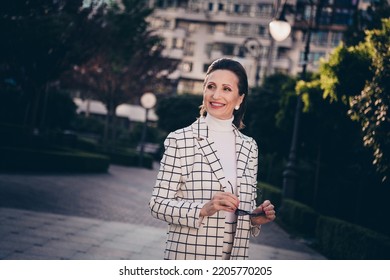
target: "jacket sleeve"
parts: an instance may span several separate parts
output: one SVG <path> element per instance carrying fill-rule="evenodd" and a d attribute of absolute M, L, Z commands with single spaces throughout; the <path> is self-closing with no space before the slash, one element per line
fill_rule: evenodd
<path fill-rule="evenodd" d="M 169 134 L 164 143 L 165 151 L 160 164 L 160 169 L 158 173 L 156 183 L 149 204 L 152 216 L 156 218 L 167 222 L 167 223 L 190 227 L 197 228 L 201 227 L 200 211 L 204 204 L 200 202 L 189 201 L 182 198 L 181 191 L 181 186 L 185 184 L 182 172 L 182 157 L 181 152 L 185 154 L 185 148 L 178 148 L 174 132 Z"/>
<path fill-rule="evenodd" d="M 252 205 L 252 209 L 254 209 L 258 206 L 256 205 L 257 193 L 257 184 L 258 164 L 258 147 L 256 141 L 252 138 L 253 144 L 253 149 L 251 155 L 253 162 L 253 166 L 250 167 L 253 168 L 253 179 L 252 177 L 253 182 L 252 183 L 254 187 L 253 188 L 253 193 L 252 198 L 253 196 Z M 260 233 L 261 226 L 255 226 L 251 225 L 251 235 L 255 237 L 259 235 Z"/>

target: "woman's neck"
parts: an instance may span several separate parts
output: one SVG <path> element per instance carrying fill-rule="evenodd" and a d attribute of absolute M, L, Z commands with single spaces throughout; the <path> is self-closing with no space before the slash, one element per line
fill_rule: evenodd
<path fill-rule="evenodd" d="M 205 120 L 207 124 L 209 129 L 213 131 L 224 132 L 226 132 L 233 131 L 232 122 L 234 118 L 233 116 L 232 118 L 225 120 L 219 119 L 214 117 L 209 114 L 207 114 L 205 118 Z"/>

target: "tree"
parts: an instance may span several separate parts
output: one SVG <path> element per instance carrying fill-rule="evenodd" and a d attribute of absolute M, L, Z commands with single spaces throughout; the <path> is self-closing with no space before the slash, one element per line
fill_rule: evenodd
<path fill-rule="evenodd" d="M 354 21 L 352 25 L 350 25 L 347 31 L 344 36 L 345 38 L 345 42 L 347 46 L 352 46 L 356 45 L 360 42 L 364 41 L 365 36 L 365 32 L 369 30 L 380 29 L 382 25 L 382 19 L 390 17 L 390 6 L 388 0 L 378 0 L 374 1 L 370 1 L 370 3 L 366 10 L 360 9 L 357 10 L 354 17 Z"/>
<path fill-rule="evenodd" d="M 89 16 L 92 8 L 79 10 L 84 2 L 80 0 L 72 1 L 55 1 L 47 0 L 33 1 L 15 0 L 2 5 L 0 12 L 0 34 L 2 34 L 2 42 L 0 46 L 0 89 L 3 93 L 11 87 L 21 95 L 20 99 L 25 101 L 16 105 L 25 105 L 24 124 L 31 128 L 37 128 L 42 121 L 38 117 L 38 113 L 43 108 L 51 87 L 63 72 L 68 69 L 74 64 L 85 60 L 88 56 L 93 54 L 95 44 L 92 39 L 95 34 L 84 32 L 90 24 Z"/>
<path fill-rule="evenodd" d="M 115 3 L 104 7 L 101 15 L 103 24 L 100 33 L 100 43 L 97 53 L 86 62 L 82 64 L 74 66 L 73 70 L 67 73 L 63 80 L 67 85 L 77 89 L 82 89 L 88 93 L 92 93 L 93 97 L 104 103 L 108 111 L 107 116 L 104 137 L 104 141 L 107 147 L 114 143 L 116 135 L 115 114 L 117 106 L 126 102 L 138 103 L 139 98 L 145 91 L 152 91 L 156 93 L 169 91 L 169 81 L 168 76 L 176 69 L 177 63 L 162 56 L 163 40 L 149 28 L 146 18 L 151 14 L 152 10 L 147 8 L 144 1 L 126 0 L 119 5 Z"/>
<path fill-rule="evenodd" d="M 199 115 L 199 107 L 202 103 L 203 95 L 182 94 L 184 95 L 170 96 L 160 99 L 157 105 L 156 109 L 156 113 L 158 116 L 158 127 L 162 129 L 168 133 L 187 126 L 191 125 L 196 119 Z"/>
<path fill-rule="evenodd" d="M 371 149 L 374 158 L 373 163 L 376 167 L 384 182 L 389 180 L 390 160 L 390 116 L 389 118 L 390 97 L 390 19 L 384 19 L 382 29 L 368 31 L 365 38 L 365 41 L 360 43 L 356 46 L 348 47 L 341 46 L 331 57 L 329 61 L 321 66 L 321 86 L 325 93 L 325 97 L 329 97 L 330 100 L 341 100 L 349 105 L 350 109 L 348 113 L 352 120 L 359 122 L 362 130 L 362 137 L 364 145 Z"/>
<path fill-rule="evenodd" d="M 351 118 L 358 121 L 362 127 L 364 145 L 370 148 L 373 152 L 374 159 L 373 163 L 377 166 L 377 170 L 382 176 L 382 180 L 389 182 L 390 168 L 390 19 L 383 20 L 383 26 L 381 30 L 375 30 L 367 32 L 366 42 L 362 44 L 371 50 L 371 54 L 372 68 L 374 72 L 372 79 L 368 80 L 364 88 L 359 95 L 353 97 L 350 102 L 351 108 L 349 114 Z"/>
<path fill-rule="evenodd" d="M 388 207 L 384 206 L 390 194 L 390 189 L 382 187 L 388 185 L 389 147 L 389 74 L 389 31 L 388 20 L 384 20 L 384 27 L 380 30 L 374 30 L 367 32 L 366 40 L 355 46 L 339 46 L 328 60 L 321 63 L 319 76 L 307 82 L 298 82 L 297 91 L 305 103 L 300 135 L 300 158 L 304 158 L 309 166 L 314 166 L 313 175 L 313 207 L 323 214 L 337 217 L 388 234 L 390 229 L 382 221 L 390 214 Z M 373 218 L 365 212 L 362 206 L 367 201 L 376 201 L 378 215 Z"/>
<path fill-rule="evenodd" d="M 275 74 L 266 78 L 261 88 L 254 89 L 252 93 L 248 95 L 248 105 L 244 120 L 246 127 L 243 132 L 255 139 L 259 147 L 260 156 L 259 161 L 259 179 L 277 186 L 282 186 L 282 180 L 283 160 L 287 157 L 291 135 L 291 131 L 294 108 L 294 104 L 286 101 L 292 99 L 296 100 L 296 95 L 294 89 L 296 83 L 295 79 L 283 74 Z"/>

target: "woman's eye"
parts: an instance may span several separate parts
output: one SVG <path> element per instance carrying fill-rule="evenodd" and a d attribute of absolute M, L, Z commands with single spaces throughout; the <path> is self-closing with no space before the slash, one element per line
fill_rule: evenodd
<path fill-rule="evenodd" d="M 229 91 L 230 92 L 232 90 L 228 87 L 227 87 L 223 89 L 225 90 L 223 91 Z"/>
<path fill-rule="evenodd" d="M 214 86 L 210 84 L 206 87 L 209 89 L 215 88 L 214 87 Z"/>

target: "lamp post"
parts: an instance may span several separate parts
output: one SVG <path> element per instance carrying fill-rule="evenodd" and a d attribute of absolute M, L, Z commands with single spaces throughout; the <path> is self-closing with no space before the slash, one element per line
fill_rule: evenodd
<path fill-rule="evenodd" d="M 249 53 L 255 60 L 255 86 L 259 86 L 260 74 L 261 66 L 261 62 L 263 54 L 263 46 L 257 38 L 251 37 L 249 37 L 245 39 L 240 48 L 240 56 L 242 56 L 245 54 L 242 52 Z"/>
<path fill-rule="evenodd" d="M 287 198 L 294 198 L 297 176 L 297 146 L 299 129 L 302 106 L 302 100 L 300 96 L 297 99 L 295 111 L 293 132 L 288 160 L 286 167 L 283 173 L 283 196 Z M 273 20 L 269 25 L 271 36 L 277 41 L 281 41 L 287 38 L 291 31 L 291 27 L 285 18 L 285 8 L 286 4 L 285 2 L 281 15 L 278 20 Z M 308 23 L 304 52 L 303 59 L 302 71 L 300 75 L 300 80 L 306 80 L 306 74 L 307 70 L 308 58 L 310 51 L 310 45 L 312 26 L 314 14 L 313 16 L 314 3 L 310 0 L 310 19 Z"/>
<path fill-rule="evenodd" d="M 153 93 L 149 92 L 145 92 L 141 97 L 140 102 L 142 106 L 145 110 L 145 120 L 142 133 L 140 144 L 140 151 L 139 166 L 142 167 L 143 165 L 144 150 L 147 127 L 148 119 L 148 114 L 149 110 L 153 108 L 155 106 L 156 102 L 156 97 Z"/>

